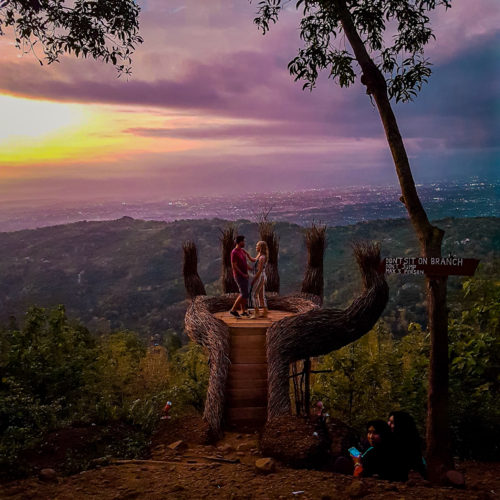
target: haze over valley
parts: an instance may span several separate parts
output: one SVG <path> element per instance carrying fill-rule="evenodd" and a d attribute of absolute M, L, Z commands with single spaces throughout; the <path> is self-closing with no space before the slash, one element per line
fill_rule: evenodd
<path fill-rule="evenodd" d="M 244 219 L 256 221 L 263 212 L 268 212 L 273 220 L 290 222 L 301 225 L 308 225 L 313 222 L 320 222 L 330 226 L 354 224 L 363 221 L 406 217 L 404 206 L 399 200 L 400 190 L 394 186 L 357 186 L 348 188 L 313 189 L 297 191 L 285 191 L 237 195 L 186 197 L 181 195 L 162 199 L 136 201 L 129 199 L 118 201 L 79 201 L 75 191 L 75 201 L 40 200 L 0 201 L 0 231 L 13 231 L 69 223 L 84 220 L 113 220 L 124 216 L 146 220 L 171 221 L 186 219 L 202 219 L 219 218 L 229 220 Z M 475 178 L 463 183 L 436 183 L 419 185 L 418 190 L 430 219 L 449 217 L 477 217 L 500 216 L 500 182 Z"/>

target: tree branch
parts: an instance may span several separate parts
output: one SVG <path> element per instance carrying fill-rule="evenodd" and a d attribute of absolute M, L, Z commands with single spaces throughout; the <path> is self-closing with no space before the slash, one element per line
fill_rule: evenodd
<path fill-rule="evenodd" d="M 418 196 L 401 134 L 387 95 L 387 86 L 383 75 L 367 52 L 366 48 L 357 31 L 350 12 L 344 0 L 331 0 L 332 4 L 337 10 L 344 31 L 363 73 L 361 79 L 362 83 L 367 87 L 367 93 L 373 96 L 379 111 L 394 162 L 401 189 L 403 201 L 421 244 L 423 255 L 430 256 L 440 252 L 440 244 L 444 233 L 439 229 L 431 225 Z"/>

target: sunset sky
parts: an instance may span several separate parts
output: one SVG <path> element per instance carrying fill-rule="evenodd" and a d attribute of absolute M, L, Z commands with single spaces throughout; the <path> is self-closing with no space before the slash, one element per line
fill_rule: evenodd
<path fill-rule="evenodd" d="M 378 114 L 360 84 L 344 90 L 323 77 L 314 92 L 302 91 L 302 83 L 294 83 L 286 68 L 300 46 L 294 3 L 265 37 L 253 25 L 257 3 L 244 0 L 141 0 L 140 32 L 145 41 L 135 52 L 132 78 L 117 78 L 115 69 L 102 63 L 65 57 L 57 64 L 40 66 L 34 56 L 18 52 L 8 31 L 0 40 L 0 200 L 161 200 L 169 197 L 247 192 L 262 192 L 368 184 L 397 184 Z M 500 4 L 498 0 L 452 0 L 453 8 L 432 15 L 436 38 L 426 53 L 433 63 L 433 75 L 415 102 L 395 106 L 417 183 L 438 180 L 464 180 L 474 175 L 498 181 L 500 101 Z"/>

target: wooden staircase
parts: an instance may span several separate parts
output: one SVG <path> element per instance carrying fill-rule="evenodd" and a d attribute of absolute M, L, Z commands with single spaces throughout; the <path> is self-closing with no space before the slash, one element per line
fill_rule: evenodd
<path fill-rule="evenodd" d="M 235 326 L 229 328 L 231 339 L 231 349 L 230 353 L 231 364 L 228 377 L 226 399 L 226 420 L 228 427 L 252 430 L 260 427 L 265 423 L 267 410 L 267 371 L 266 348 L 266 338 L 267 326 Z"/>
<path fill-rule="evenodd" d="M 267 329 L 272 323 L 292 314 L 284 311 L 270 311 L 268 318 L 248 319 L 235 319 L 227 312 L 214 314 L 214 315 L 228 324 L 230 335 L 230 355 L 231 363 L 228 376 L 227 385 L 225 414 L 226 418 L 226 427 L 233 430 L 248 431 L 260 429 L 266 421 L 267 411 L 267 376 L 266 337 Z"/>

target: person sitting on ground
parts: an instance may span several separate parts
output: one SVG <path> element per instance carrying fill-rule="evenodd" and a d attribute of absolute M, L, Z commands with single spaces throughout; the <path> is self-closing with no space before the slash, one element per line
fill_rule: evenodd
<path fill-rule="evenodd" d="M 392 432 L 393 440 L 397 455 L 404 465 L 407 475 L 410 470 L 414 470 L 421 474 L 422 478 L 426 478 L 427 474 L 425 461 L 422 455 L 421 446 L 421 440 L 414 420 L 410 414 L 405 411 L 393 411 L 389 414 L 388 425 Z"/>
<path fill-rule="evenodd" d="M 245 243 L 245 238 L 242 234 L 236 237 L 235 243 L 237 243 L 231 253 L 231 264 L 234 278 L 240 293 L 230 311 L 231 315 L 240 319 L 240 315 L 237 310 L 241 306 L 243 316 L 249 316 L 247 309 L 247 302 L 249 295 L 249 281 L 247 255 L 244 249 Z"/>
<path fill-rule="evenodd" d="M 358 457 L 352 456 L 355 464 L 354 471 L 354 476 L 359 477 L 370 477 L 375 476 L 381 479 L 394 480 L 406 480 L 398 462 L 399 458 L 396 454 L 390 429 L 386 422 L 382 420 L 372 420 L 367 423 L 367 436 L 368 448 Z"/>

